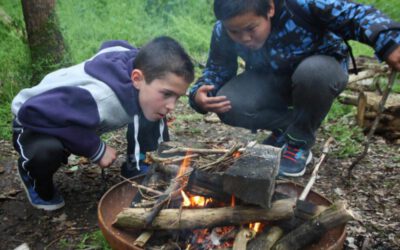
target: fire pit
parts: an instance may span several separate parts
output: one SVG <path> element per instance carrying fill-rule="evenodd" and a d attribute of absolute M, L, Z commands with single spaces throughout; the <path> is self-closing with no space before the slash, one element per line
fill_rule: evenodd
<path fill-rule="evenodd" d="M 122 209 L 130 206 L 133 197 L 137 192 L 137 188 L 133 187 L 128 181 L 124 181 L 118 184 L 117 184 L 104 194 L 98 206 L 98 217 L 99 225 L 103 234 L 113 249 L 135 249 L 140 250 L 144 248 L 137 247 L 133 244 L 137 238 L 142 232 L 141 230 L 120 229 L 113 226 L 112 225 L 118 213 L 122 212 Z M 342 249 L 345 238 L 345 226 L 341 226 L 330 230 L 320 239 L 320 241 L 308 247 L 307 249 Z M 292 197 L 300 194 L 304 187 L 298 184 L 290 182 L 285 182 L 283 183 L 277 183 L 275 189 L 282 193 Z M 328 206 L 332 204 L 328 199 L 315 192 L 311 191 L 306 200 L 318 205 L 323 205 Z"/>

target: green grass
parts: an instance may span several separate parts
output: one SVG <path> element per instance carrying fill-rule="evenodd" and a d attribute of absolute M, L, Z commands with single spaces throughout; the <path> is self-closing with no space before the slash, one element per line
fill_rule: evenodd
<path fill-rule="evenodd" d="M 90 249 L 107 250 L 111 250 L 111 248 L 108 243 L 105 239 L 100 230 L 96 230 L 96 231 L 88 233 L 86 233 L 82 235 L 80 240 L 77 244 L 72 242 L 68 239 L 64 238 L 60 240 L 57 244 L 57 249 L 63 249 L 67 250 L 68 249 L 85 250 Z"/>
<path fill-rule="evenodd" d="M 71 0 L 57 2 L 57 12 L 61 29 L 70 52 L 72 63 L 77 63 L 93 55 L 99 47 L 102 41 L 113 39 L 124 39 L 137 46 L 141 46 L 148 41 L 156 36 L 163 35 L 168 35 L 180 41 L 196 61 L 204 63 L 206 61 L 212 27 L 215 20 L 212 11 L 212 0 L 119 0 L 112 1 L 99 0 Z M 21 1 L 0 0 L 0 6 L 13 20 L 12 28 L 0 25 L 0 76 L 0 138 L 7 139 L 11 137 L 10 123 L 12 119 L 10 111 L 10 102 L 20 89 L 28 86 L 31 72 L 30 65 L 29 51 L 25 39 L 21 39 L 16 30 L 24 30 Z M 397 0 L 360 0 L 361 3 L 371 4 L 380 9 L 399 22 L 400 7 Z M 373 55 L 372 49 L 357 42 L 351 42 L 355 55 Z M 395 92 L 400 92 L 400 85 L 395 86 Z M 198 67 L 195 72 L 199 75 Z"/>
<path fill-rule="evenodd" d="M 338 145 L 337 146 L 333 153 L 339 158 L 343 158 L 356 155 L 361 152 L 362 148 L 361 144 L 364 137 L 361 128 L 355 125 L 355 119 L 354 119 L 356 112 L 355 107 L 347 105 L 343 105 L 336 101 L 333 104 L 331 109 L 323 123 L 322 129 L 328 134 L 334 138 Z"/>

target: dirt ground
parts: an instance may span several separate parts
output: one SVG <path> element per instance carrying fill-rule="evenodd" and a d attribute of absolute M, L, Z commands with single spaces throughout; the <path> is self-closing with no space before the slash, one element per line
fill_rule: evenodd
<path fill-rule="evenodd" d="M 32 249 L 90 249 L 78 246 L 83 236 L 98 229 L 96 211 L 98 202 L 105 191 L 115 184 L 121 181 L 119 174 L 119 166 L 124 161 L 125 145 L 125 131 L 121 130 L 111 134 L 108 143 L 117 148 L 120 155 L 115 164 L 109 169 L 105 180 L 101 179 L 100 169 L 94 165 L 88 164 L 80 158 L 70 158 L 69 164 L 58 171 L 55 177 L 56 182 L 66 201 L 66 206 L 59 211 L 47 212 L 35 209 L 30 206 L 16 173 L 16 163 L 17 155 L 13 150 L 10 141 L 0 141 L 0 249 L 13 249 L 25 243 Z M 313 190 L 322 194 L 332 200 L 342 199 L 347 201 L 350 208 L 361 216 L 361 221 L 347 224 L 347 236 L 345 249 L 400 249 L 400 151 L 399 146 L 386 144 L 383 139 L 375 137 L 367 156 L 353 171 L 356 177 L 348 186 L 346 177 L 348 168 L 353 158 L 338 159 L 333 155 L 328 155 L 320 170 L 319 177 L 314 185 Z M 247 130 L 229 127 L 217 122 L 207 122 L 203 119 L 189 120 L 173 123 L 170 129 L 171 139 L 193 145 L 200 143 L 212 145 L 217 145 L 229 147 L 234 142 L 246 143 L 253 140 L 265 137 L 267 132 L 261 132 L 254 134 Z M 315 161 L 321 154 L 321 148 L 328 135 L 321 129 L 317 143 L 313 149 Z M 194 112 L 180 104 L 175 113 L 188 114 Z M 309 178 L 311 170 L 308 170 L 304 177 L 291 180 L 305 184 Z"/>

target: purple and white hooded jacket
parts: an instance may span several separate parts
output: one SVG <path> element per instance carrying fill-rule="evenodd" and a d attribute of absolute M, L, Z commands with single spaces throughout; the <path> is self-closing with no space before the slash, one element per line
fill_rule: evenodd
<path fill-rule="evenodd" d="M 98 53 L 88 60 L 77 65 L 55 71 L 49 74 L 37 85 L 31 88 L 24 89 L 12 100 L 12 111 L 15 117 L 14 130 L 28 128 L 37 132 L 55 136 L 61 140 L 65 146 L 71 153 L 87 157 L 94 162 L 98 162 L 102 157 L 105 151 L 105 143 L 100 139 L 100 135 L 124 126 L 132 121 L 138 129 L 138 115 L 142 112 L 138 100 L 138 91 L 132 86 L 131 73 L 134 67 L 133 62 L 139 50 L 124 41 L 110 41 L 102 44 Z M 140 151 L 136 133 L 135 153 Z M 160 121 L 160 131 L 165 125 Z"/>

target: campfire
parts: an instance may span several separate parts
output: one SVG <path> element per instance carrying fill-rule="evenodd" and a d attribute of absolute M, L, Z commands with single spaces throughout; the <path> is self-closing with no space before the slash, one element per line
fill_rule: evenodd
<path fill-rule="evenodd" d="M 150 171 L 139 181 L 129 180 L 130 185 L 139 190 L 132 198 L 131 207 L 125 207 L 113 218 L 112 227 L 128 232 L 132 229 L 135 234 L 135 246 L 144 249 L 301 249 L 323 238 L 331 229 L 339 226 L 343 229 L 345 223 L 354 218 L 352 213 L 341 201 L 330 206 L 326 204 L 322 205 L 307 201 L 297 200 L 298 190 L 284 188 L 275 180 L 279 166 L 280 149 L 254 143 L 245 148 L 235 145 L 228 149 L 200 149 L 186 148 L 166 143 L 158 151 L 148 155 L 148 161 L 152 163 Z"/>

